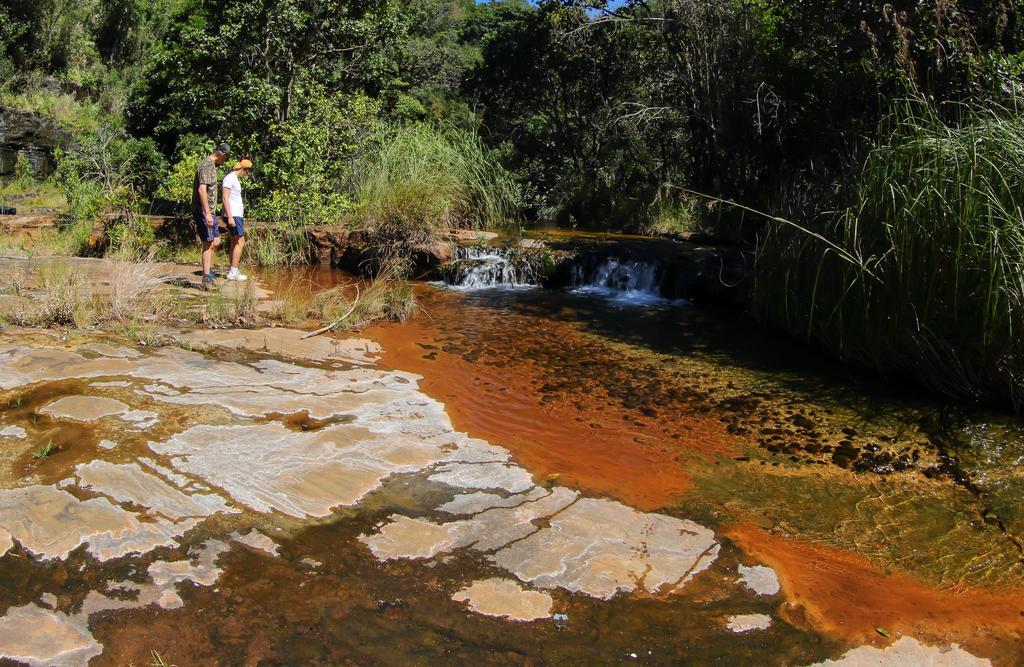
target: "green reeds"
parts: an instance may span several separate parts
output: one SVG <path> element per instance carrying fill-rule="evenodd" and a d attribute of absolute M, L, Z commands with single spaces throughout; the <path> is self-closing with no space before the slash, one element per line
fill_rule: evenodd
<path fill-rule="evenodd" d="M 363 166 L 358 191 L 357 216 L 365 227 L 385 237 L 394 236 L 421 243 L 434 240 L 453 227 L 494 228 L 514 225 L 520 202 L 520 194 L 516 182 L 474 133 L 452 128 L 441 128 L 431 125 L 420 124 L 391 127 L 378 152 Z"/>
<path fill-rule="evenodd" d="M 1021 337 L 1024 317 L 1024 116 L 1007 110 L 961 111 L 958 123 L 946 123 L 924 102 L 911 102 L 884 126 L 879 142 L 866 159 L 858 182 L 851 185 L 851 206 L 826 218 L 815 235 L 794 232 L 790 226 L 773 226 L 759 248 L 756 270 L 755 309 L 760 316 L 806 338 L 817 340 L 835 354 L 893 376 L 909 376 L 947 395 L 1024 405 L 1024 341 Z"/>

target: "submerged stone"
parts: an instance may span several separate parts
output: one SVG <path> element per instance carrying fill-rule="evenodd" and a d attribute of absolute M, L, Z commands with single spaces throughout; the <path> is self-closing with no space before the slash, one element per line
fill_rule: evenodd
<path fill-rule="evenodd" d="M 476 582 L 454 594 L 452 600 L 459 602 L 468 601 L 470 610 L 484 615 L 502 617 L 517 621 L 532 621 L 550 616 L 553 600 L 549 594 L 527 590 L 514 581 L 500 578 L 492 578 Z"/>
<path fill-rule="evenodd" d="M 27 437 L 27 432 L 24 428 L 17 426 L 8 426 L 0 430 L 0 437 L 5 438 L 23 439 L 23 438 Z"/>
<path fill-rule="evenodd" d="M 109 398 L 81 395 L 63 397 L 41 408 L 38 412 L 59 419 L 67 419 L 86 422 L 93 421 L 109 416 L 125 414 L 130 407 L 121 401 Z"/>

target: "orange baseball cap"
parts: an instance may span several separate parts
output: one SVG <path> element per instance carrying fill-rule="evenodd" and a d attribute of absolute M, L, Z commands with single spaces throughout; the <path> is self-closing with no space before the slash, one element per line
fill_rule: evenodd
<path fill-rule="evenodd" d="M 243 169 L 252 169 L 254 165 L 249 159 L 243 159 L 236 164 L 233 169 L 236 170 Z"/>

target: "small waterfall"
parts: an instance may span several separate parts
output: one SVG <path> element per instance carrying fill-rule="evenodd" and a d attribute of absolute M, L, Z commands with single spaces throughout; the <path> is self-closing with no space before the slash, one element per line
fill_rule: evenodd
<path fill-rule="evenodd" d="M 685 302 L 662 297 L 661 285 L 663 276 L 657 265 L 641 261 L 624 261 L 614 257 L 610 257 L 588 271 L 581 263 L 572 266 L 571 286 L 574 292 L 599 295 L 625 305 L 665 305 Z"/>
<path fill-rule="evenodd" d="M 483 289 L 532 287 L 540 284 L 540 277 L 533 263 L 517 248 L 495 248 L 459 247 L 457 251 L 456 258 L 444 272 L 444 282 L 452 288 L 470 291 Z"/>

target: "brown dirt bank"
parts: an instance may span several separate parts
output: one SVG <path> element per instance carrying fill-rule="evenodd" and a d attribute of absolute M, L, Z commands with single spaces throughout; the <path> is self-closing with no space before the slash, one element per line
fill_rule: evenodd
<path fill-rule="evenodd" d="M 900 572 L 884 573 L 856 554 L 799 540 L 779 537 L 752 526 L 738 525 L 726 533 L 745 553 L 768 564 L 776 570 L 786 597 L 800 606 L 790 612 L 791 622 L 800 623 L 804 619 L 817 630 L 835 638 L 856 644 L 869 643 L 884 645 L 892 641 L 880 635 L 877 628 L 882 628 L 894 636 L 898 634 L 922 637 L 935 643 L 957 642 L 973 653 L 990 657 L 995 664 L 1020 665 L 1024 636 L 1024 591 L 994 591 L 985 589 L 939 590 Z"/>
<path fill-rule="evenodd" d="M 558 483 L 593 494 L 610 496 L 647 512 L 673 504 L 691 485 L 690 479 L 679 459 L 733 453 L 734 441 L 719 420 L 704 415 L 680 414 L 671 418 L 674 423 L 667 426 L 664 417 L 645 423 L 636 411 L 621 409 L 590 379 L 579 377 L 580 386 L 588 385 L 586 392 L 572 392 L 554 401 L 540 390 L 545 381 L 543 370 L 528 354 L 509 354 L 508 341 L 496 343 L 476 360 L 467 360 L 461 348 L 450 346 L 454 332 L 441 326 L 467 314 L 456 312 L 458 294 L 439 293 L 431 296 L 420 314 L 403 324 L 383 323 L 366 329 L 360 333 L 383 346 L 383 365 L 423 375 L 422 391 L 443 403 L 456 428 L 510 449 L 521 463 L 540 478 L 558 474 Z M 543 337 L 568 347 L 585 335 L 568 324 L 545 320 L 537 322 L 538 331 L 520 330 L 517 335 Z M 473 322 L 471 338 L 488 329 L 487 323 Z M 667 427 L 682 436 L 675 439 L 664 435 Z M 472 317 L 486 318 L 493 315 L 474 311 Z"/>

